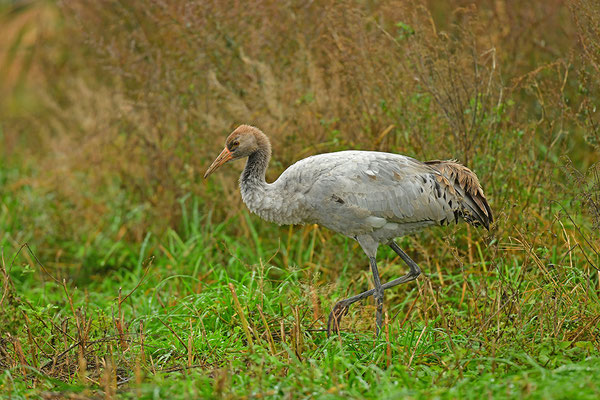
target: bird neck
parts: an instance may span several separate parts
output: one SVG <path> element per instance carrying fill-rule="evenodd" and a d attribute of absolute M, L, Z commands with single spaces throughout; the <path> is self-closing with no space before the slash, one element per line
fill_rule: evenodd
<path fill-rule="evenodd" d="M 259 148 L 249 156 L 245 167 L 240 179 L 240 186 L 242 198 L 249 210 L 266 220 L 280 224 L 293 224 L 301 222 L 302 216 L 299 210 L 299 203 L 295 201 L 286 188 L 277 182 L 270 184 L 265 181 L 265 175 L 271 154 L 271 146 L 265 135 L 257 137 L 259 144 Z"/>
<path fill-rule="evenodd" d="M 252 190 L 262 186 L 266 185 L 265 176 L 267 167 L 270 159 L 271 153 L 270 145 L 265 147 L 260 148 L 249 156 L 245 167 L 240 179 L 240 183 L 243 191 L 246 190 Z"/>
<path fill-rule="evenodd" d="M 268 197 L 267 192 L 272 191 L 269 184 L 266 183 L 265 178 L 266 171 L 271 155 L 271 148 L 269 140 L 262 132 L 258 132 L 255 136 L 258 143 L 258 149 L 249 155 L 245 168 L 240 177 L 240 187 L 243 201 L 252 212 L 256 214 L 261 215 L 264 210 L 267 206 L 266 202 Z"/>
<path fill-rule="evenodd" d="M 247 190 L 255 190 L 266 185 L 265 176 L 266 171 L 271 155 L 271 145 L 267 136 L 261 130 L 257 130 L 253 133 L 257 143 L 257 149 L 249 155 L 245 168 L 240 178 L 240 182 L 242 191 Z"/>

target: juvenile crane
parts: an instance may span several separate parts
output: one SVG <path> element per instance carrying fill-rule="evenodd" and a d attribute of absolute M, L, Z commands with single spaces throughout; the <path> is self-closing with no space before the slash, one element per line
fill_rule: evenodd
<path fill-rule="evenodd" d="M 371 151 L 343 151 L 316 155 L 300 160 L 285 170 L 274 183 L 265 182 L 265 174 L 271 155 L 270 141 L 262 131 L 253 126 L 241 125 L 228 136 L 225 147 L 205 173 L 204 179 L 228 161 L 248 157 L 246 165 L 240 178 L 241 195 L 244 202 L 251 211 L 266 220 L 279 224 L 319 224 L 357 241 L 368 257 L 374 280 L 374 288 L 336 303 L 329 315 L 327 327 L 328 335 L 332 330 L 339 331 L 339 323 L 351 304 L 373 295 L 376 303 L 376 330 L 378 334 L 382 324 L 384 290 L 416 279 L 422 273 L 419 267 L 392 239 L 416 232 L 428 226 L 449 224 L 462 219 L 475 226 L 482 225 L 488 230 L 493 216 L 477 177 L 472 171 L 455 161 L 432 161 L 422 162 L 403 155 Z M 376 261 L 377 247 L 382 243 L 388 245 L 403 259 L 410 269 L 406 275 L 383 284 L 381 282 Z"/>

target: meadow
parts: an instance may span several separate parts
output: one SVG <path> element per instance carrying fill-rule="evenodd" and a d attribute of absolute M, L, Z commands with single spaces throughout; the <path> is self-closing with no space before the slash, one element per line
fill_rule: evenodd
<path fill-rule="evenodd" d="M 600 397 L 600 118 L 596 109 L 600 95 L 600 6 L 595 0 L 497 1 L 237 1 L 38 1 L 0 3 L 0 399 L 240 398 L 329 399 L 478 399 L 482 398 L 595 399 Z M 462 224 L 430 229 L 397 241 L 425 272 L 416 281 L 386 291 L 384 333 L 375 337 L 373 299 L 352 306 L 339 335 L 326 336 L 327 315 L 337 300 L 373 287 L 368 261 L 357 243 L 318 226 L 275 226 L 250 213 L 241 200 L 237 183 L 242 163 L 225 166 L 207 180 L 201 178 L 233 128 L 242 123 L 257 125 L 271 138 L 274 153 L 266 178 L 271 182 L 290 164 L 311 154 L 350 149 L 389 151 L 422 159 L 459 159 L 478 174 L 496 218 L 489 231 Z M 390 250 L 381 246 L 377 257 L 383 281 L 403 275 L 409 268 Z"/>

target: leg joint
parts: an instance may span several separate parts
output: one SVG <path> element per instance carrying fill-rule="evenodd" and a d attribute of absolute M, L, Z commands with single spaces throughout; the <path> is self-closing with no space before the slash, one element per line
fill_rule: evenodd
<path fill-rule="evenodd" d="M 413 269 L 412 267 L 410 273 L 410 274 L 417 278 L 422 272 L 418 265 L 415 264 Z"/>

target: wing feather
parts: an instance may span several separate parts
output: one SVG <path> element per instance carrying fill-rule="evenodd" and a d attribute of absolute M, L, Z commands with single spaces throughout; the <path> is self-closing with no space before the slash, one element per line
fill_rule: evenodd
<path fill-rule="evenodd" d="M 455 161 L 433 161 L 424 163 L 402 155 L 378 152 L 345 151 L 314 156 L 302 160 L 287 169 L 275 183 L 282 181 L 301 187 L 290 187 L 291 191 L 302 192 L 306 203 L 306 222 L 316 222 L 341 232 L 359 230 L 361 224 L 381 220 L 368 218 L 382 218 L 391 223 L 411 225 L 424 221 L 428 223 L 446 223 L 454 220 L 459 216 L 472 223 L 476 221 L 488 227 L 493 218 L 488 204 L 475 174 Z"/>

